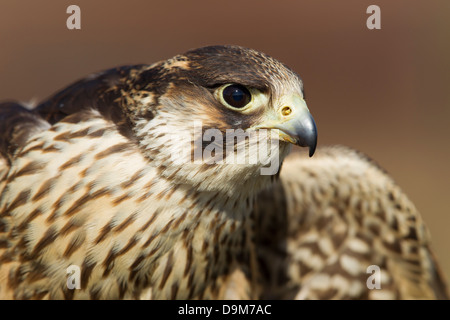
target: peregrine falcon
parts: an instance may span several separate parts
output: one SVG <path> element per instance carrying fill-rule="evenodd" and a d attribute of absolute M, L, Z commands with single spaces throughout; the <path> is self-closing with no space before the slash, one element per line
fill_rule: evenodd
<path fill-rule="evenodd" d="M 302 82 L 298 75 L 282 63 L 260 52 L 236 46 L 213 46 L 193 50 L 151 65 L 124 66 L 89 76 L 73 84 L 31 109 L 14 102 L 0 104 L 0 299 L 184 299 L 265 298 L 288 299 L 355 298 L 446 298 L 446 288 L 431 252 L 426 228 L 413 205 L 385 173 L 361 154 L 344 148 L 320 148 L 313 158 L 296 154 L 283 162 L 293 145 L 309 148 L 309 157 L 316 153 L 317 129 L 305 101 Z M 381 289 L 368 289 L 366 267 L 376 264 L 381 270 Z M 73 265 L 79 269 L 79 289 L 68 285 L 68 270 Z M 242 150 L 248 151 L 238 162 Z"/>

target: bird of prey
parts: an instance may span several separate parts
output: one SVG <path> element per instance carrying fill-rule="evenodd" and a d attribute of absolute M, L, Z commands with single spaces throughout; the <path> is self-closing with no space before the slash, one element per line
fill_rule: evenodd
<path fill-rule="evenodd" d="M 266 299 L 346 299 L 447 298 L 446 287 L 430 249 L 427 231 L 420 216 L 412 204 L 386 173 L 360 153 L 341 147 L 319 148 L 312 159 L 299 152 L 287 157 L 292 145 L 309 148 L 309 157 L 315 153 L 318 131 L 304 99 L 302 82 L 297 74 L 280 62 L 255 50 L 234 46 L 211 46 L 190 51 L 151 65 L 124 66 L 92 75 L 71 85 L 31 109 L 15 102 L 0 104 L 0 299 Z M 380 289 L 368 287 L 366 269 L 372 265 L 378 266 L 381 271 Z M 79 271 L 79 287 L 69 286 L 68 275 L 74 265 Z M 262 172 L 272 163 L 284 165 L 268 174 Z M 249 152 L 240 163 L 234 156 L 247 147 Z M 228 132 L 240 132 L 245 138 L 228 139 Z M 268 132 L 270 137 L 258 134 L 254 132 Z"/>

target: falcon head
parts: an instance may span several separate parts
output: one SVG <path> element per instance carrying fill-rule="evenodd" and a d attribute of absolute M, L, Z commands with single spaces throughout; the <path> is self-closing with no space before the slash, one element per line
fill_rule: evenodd
<path fill-rule="evenodd" d="M 144 68 L 131 79 L 129 87 L 125 90 L 126 96 L 127 116 L 133 124 L 134 131 L 147 155 L 164 169 L 161 173 L 182 182 L 195 183 L 202 189 L 216 190 L 220 188 L 231 190 L 260 175 L 260 167 L 280 164 L 289 151 L 291 144 L 308 147 L 311 157 L 316 147 L 317 137 L 316 126 L 304 100 L 303 85 L 299 76 L 282 63 L 260 52 L 236 46 L 211 46 L 193 50 Z M 269 138 L 267 158 L 255 156 L 263 149 L 261 140 Z M 239 163 L 236 156 L 230 162 L 230 150 L 235 153 L 244 149 L 246 153 Z M 263 133 L 251 140 L 249 135 L 257 133 Z M 226 139 L 236 132 L 235 138 Z M 278 173 L 278 167 L 272 173 Z"/>
<path fill-rule="evenodd" d="M 275 59 L 254 50 L 235 46 L 211 46 L 189 51 L 184 54 L 154 64 L 119 68 L 94 76 L 97 87 L 84 83 L 80 86 L 85 91 L 91 87 L 97 88 L 95 93 L 85 92 L 85 96 L 98 95 L 96 105 L 106 105 L 111 111 L 110 104 L 116 104 L 125 116 L 127 125 L 131 127 L 132 136 L 137 142 L 143 152 L 159 170 L 161 175 L 169 178 L 176 183 L 194 185 L 201 191 L 224 191 L 231 193 L 244 189 L 250 192 L 266 184 L 267 176 L 261 174 L 261 168 L 275 166 L 271 173 L 276 174 L 283 159 L 290 152 L 291 143 L 308 148 L 311 157 L 316 147 L 317 137 L 316 125 L 305 103 L 302 82 L 297 74 Z M 64 101 L 64 90 L 56 102 Z M 102 93 L 98 94 L 99 81 Z"/>

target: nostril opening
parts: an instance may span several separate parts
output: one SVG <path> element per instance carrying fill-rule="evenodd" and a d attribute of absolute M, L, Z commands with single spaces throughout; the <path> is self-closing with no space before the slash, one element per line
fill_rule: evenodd
<path fill-rule="evenodd" d="M 292 113 L 292 109 L 288 106 L 284 106 L 281 110 L 281 114 L 284 116 L 287 116 L 291 114 Z"/>

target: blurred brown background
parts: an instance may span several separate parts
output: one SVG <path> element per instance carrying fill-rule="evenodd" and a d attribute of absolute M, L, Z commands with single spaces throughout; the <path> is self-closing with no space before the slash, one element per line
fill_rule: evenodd
<path fill-rule="evenodd" d="M 317 122 L 319 133 L 319 144 L 342 144 L 357 148 L 372 157 L 388 171 L 416 204 L 431 230 L 433 246 L 449 279 L 450 277 L 450 254 L 448 250 L 450 215 L 450 65 L 450 0 L 415 1 L 359 0 L 284 1 L 266 0 L 188 1 L 140 1 L 136 0 L 118 1 L 47 1 L 0 0 L 0 100 L 15 99 L 25 101 L 42 99 L 75 80 L 90 73 L 122 64 L 151 63 L 200 46 L 215 44 L 236 44 L 260 50 L 284 62 L 299 73 L 305 83 L 308 104 Z M 81 7 L 81 30 L 67 30 L 66 25 L 66 9 L 71 3 Z M 367 30 L 366 25 L 366 9 L 372 3 L 381 7 L 381 30 Z"/>

